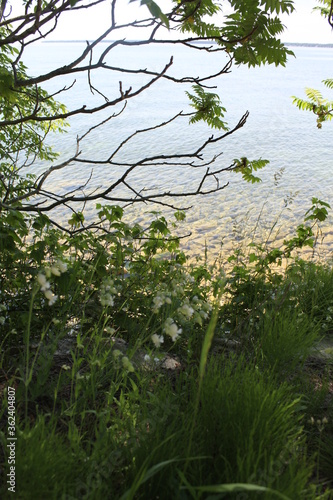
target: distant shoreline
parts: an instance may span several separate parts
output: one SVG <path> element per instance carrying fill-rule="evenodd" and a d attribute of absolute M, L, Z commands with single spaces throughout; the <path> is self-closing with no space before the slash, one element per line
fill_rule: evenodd
<path fill-rule="evenodd" d="M 286 46 L 309 47 L 328 48 L 333 48 L 333 44 L 329 44 L 311 43 L 300 43 L 294 42 L 290 43 L 286 42 L 284 43 Z"/>
<path fill-rule="evenodd" d="M 333 48 L 333 43 L 331 44 L 312 43 L 290 42 L 284 42 L 284 45 L 294 47 L 312 47 L 317 48 L 315 47 L 322 48 Z M 42 43 L 87 43 L 87 40 L 43 40 Z M 196 42 L 191 42 L 194 44 L 204 44 L 206 43 L 213 44 L 216 42 L 212 41 L 200 41 Z M 99 43 L 112 43 L 116 41 L 117 40 L 103 40 Z M 88 42 L 92 42 L 95 40 L 88 40 Z M 135 40 L 129 40 L 133 42 L 137 41 Z"/>

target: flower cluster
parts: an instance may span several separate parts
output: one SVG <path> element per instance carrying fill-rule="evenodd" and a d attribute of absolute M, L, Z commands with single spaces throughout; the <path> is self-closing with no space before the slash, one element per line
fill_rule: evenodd
<path fill-rule="evenodd" d="M 194 312 L 194 308 L 189 305 L 189 301 L 186 301 L 182 306 L 178 308 L 177 312 L 181 314 L 185 319 L 189 319 L 193 316 Z"/>
<path fill-rule="evenodd" d="M 157 314 L 162 306 L 165 304 L 169 304 L 170 305 L 172 303 L 170 295 L 170 293 L 165 291 L 159 291 L 155 297 L 153 299 L 153 312 Z"/>
<path fill-rule="evenodd" d="M 158 348 L 160 347 L 163 342 L 164 344 L 164 339 L 163 335 L 152 334 L 151 339 L 153 342 L 156 348 Z"/>
<path fill-rule="evenodd" d="M 67 264 L 59 259 L 51 266 L 46 266 L 44 269 L 44 273 L 39 272 L 37 276 L 37 281 L 41 288 L 41 291 L 44 292 L 44 296 L 48 301 L 48 305 L 51 306 L 55 303 L 58 297 L 52 291 L 50 282 L 48 281 L 52 275 L 59 276 L 63 273 L 67 271 Z"/>
<path fill-rule="evenodd" d="M 105 307 L 108 306 L 112 307 L 114 304 L 114 296 L 117 292 L 117 290 L 114 284 L 114 281 L 110 278 L 106 278 L 108 279 L 105 279 L 101 286 L 100 293 L 100 300 L 101 304 Z"/>
<path fill-rule="evenodd" d="M 174 278 L 169 284 L 161 283 L 158 290 L 156 291 L 152 299 L 152 313 L 160 315 L 161 327 L 163 335 L 155 333 L 151 336 L 151 340 L 156 348 L 159 348 L 164 341 L 164 336 L 170 337 L 174 343 L 178 339 L 182 332 L 184 327 L 190 323 L 202 325 L 203 321 L 207 319 L 212 308 L 210 303 L 203 299 L 196 296 L 189 298 L 193 285 L 194 278 L 191 275 L 176 266 L 173 268 L 174 274 Z"/>
<path fill-rule="evenodd" d="M 177 326 L 173 319 L 169 317 L 165 322 L 164 324 L 163 331 L 164 331 L 166 335 L 170 336 L 173 342 L 179 337 L 182 332 L 182 329 Z"/>

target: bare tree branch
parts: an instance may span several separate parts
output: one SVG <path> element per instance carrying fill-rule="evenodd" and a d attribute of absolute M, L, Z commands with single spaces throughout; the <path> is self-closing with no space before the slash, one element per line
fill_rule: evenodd
<path fill-rule="evenodd" d="M 22 203 L 16 210 L 27 212 L 48 212 L 61 205 L 71 206 L 73 204 L 90 202 L 100 200 L 105 200 L 117 203 L 134 204 L 139 203 L 153 203 L 179 210 L 187 210 L 190 206 L 180 207 L 163 200 L 167 198 L 185 198 L 194 196 L 211 194 L 227 187 L 229 183 L 220 185 L 218 174 L 228 171 L 232 171 L 236 168 L 234 164 L 211 171 L 208 167 L 195 190 L 190 190 L 186 192 L 168 191 L 157 192 L 146 194 L 134 188 L 128 180 L 131 173 L 140 166 L 155 166 L 160 165 L 177 166 L 181 165 L 190 168 L 200 168 L 213 164 L 221 154 L 215 155 L 208 161 L 196 164 L 191 161 L 180 163 L 179 160 L 194 158 L 202 160 L 201 152 L 205 149 L 208 144 L 220 141 L 244 126 L 248 115 L 247 111 L 233 129 L 217 137 L 212 136 L 194 151 L 182 154 L 158 155 L 143 158 L 132 164 L 128 164 L 126 170 L 118 179 L 102 190 L 95 189 L 92 193 L 79 196 L 74 193 L 83 189 L 81 187 L 76 189 L 71 193 L 63 195 L 42 191 L 42 186 L 51 173 L 69 166 L 74 162 L 94 164 L 107 164 L 115 166 L 126 166 L 126 163 L 117 163 L 112 160 L 122 147 L 130 141 L 134 136 L 152 131 L 171 123 L 183 114 L 179 113 L 167 121 L 145 129 L 138 130 L 126 138 L 110 156 L 107 160 L 99 161 L 80 159 L 79 142 L 100 124 L 93 127 L 77 141 L 77 150 L 75 155 L 67 161 L 52 166 L 40 176 L 32 190 L 24 196 L 13 198 L 10 204 L 17 204 L 18 201 L 23 202 L 29 198 L 29 203 Z M 120 186 L 127 188 L 133 194 L 126 197 L 111 194 Z M 215 179 L 216 187 L 204 189 L 205 182 L 211 177 Z M 44 194 L 45 198 L 34 202 L 30 199 L 34 196 L 39 196 Z M 0 204 L 1 208 L 9 208 L 8 203 L 3 200 Z M 84 184 L 85 188 L 91 179 L 91 174 L 89 180 Z"/>
<path fill-rule="evenodd" d="M 109 1 L 109 23 L 98 37 L 87 43 L 79 55 L 63 65 L 33 76 L 28 75 L 22 64 L 28 46 L 46 37 L 57 29 L 59 18 L 71 12 L 88 11 L 106 0 L 78 0 L 73 4 L 73 0 L 31 0 L 24 2 L 24 14 L 15 16 L 5 15 L 7 0 L 0 0 L 0 51 L 15 47 L 6 77 L 10 83 L 4 90 L 9 96 L 9 105 L 0 105 L 0 129 L 6 136 L 6 148 L 0 154 L 5 160 L 4 174 L 0 178 L 0 211 L 13 209 L 30 214 L 52 213 L 54 209 L 66 208 L 75 214 L 84 209 L 87 203 L 103 201 L 128 205 L 152 203 L 162 207 L 185 210 L 191 197 L 216 193 L 226 188 L 228 182 L 223 181 L 223 175 L 239 168 L 236 163 L 222 165 L 221 142 L 245 125 L 248 115 L 247 111 L 234 127 L 227 131 L 221 121 L 225 108 L 213 108 L 214 116 L 206 114 L 206 103 L 195 105 L 196 113 L 170 112 L 171 118 L 156 120 L 156 125 L 136 124 L 103 155 L 84 153 L 83 147 L 88 140 L 93 140 L 94 132 L 104 126 L 130 108 L 129 102 L 147 91 L 160 80 L 173 84 L 193 85 L 197 88 L 216 88 L 219 77 L 230 72 L 234 61 L 239 62 L 232 48 L 238 44 L 242 49 L 257 33 L 259 24 L 254 17 L 243 30 L 235 26 L 234 31 L 202 23 L 202 29 L 189 31 L 187 25 L 191 18 L 199 16 L 204 2 L 183 0 L 171 6 L 170 11 L 155 18 L 151 13 L 143 18 L 119 24 L 117 17 L 117 0 Z M 114 63 L 113 55 L 118 50 L 150 47 L 185 47 L 187 51 L 199 51 L 208 58 L 223 52 L 223 61 L 219 60 L 219 66 L 210 72 L 196 66 L 194 74 L 172 74 L 173 57 L 161 64 L 160 69 L 133 64 L 124 60 L 123 64 Z M 161 152 L 147 149 L 148 153 L 136 153 L 134 146 L 138 140 L 149 142 L 149 135 L 197 114 L 211 125 L 219 128 L 214 134 L 200 136 L 193 145 L 186 148 L 180 137 L 180 150 L 164 144 Z M 63 127 L 63 121 L 74 116 L 99 115 L 97 123 L 87 125 L 73 140 L 73 151 L 57 160 L 46 146 L 46 137 L 54 129 Z M 86 74 L 90 91 L 97 100 L 89 104 L 75 104 L 68 110 L 53 99 L 73 88 L 76 82 L 75 75 Z M 156 172 L 166 169 L 171 172 L 178 168 L 193 173 L 191 184 L 183 189 L 170 179 L 170 186 L 159 184 Z M 52 184 L 52 175 L 68 175 L 77 168 L 83 169 L 83 177 L 65 193 Z M 96 84 L 96 73 L 106 75 L 118 75 L 119 86 L 111 96 Z M 61 84 L 49 94 L 39 86 L 43 84 L 65 76 L 74 78 L 70 85 Z M 43 161 L 45 166 L 42 172 L 30 177 L 24 175 L 37 161 Z M 149 168 L 152 174 L 138 187 L 135 181 L 142 168 L 144 172 Z M 132 29 L 148 32 L 148 36 L 129 40 L 127 32 Z M 109 174 L 101 182 L 95 183 L 96 170 L 99 167 Z M 128 159 L 125 152 L 131 145 L 135 159 Z M 123 74 L 134 79 L 125 85 L 121 80 Z M 102 225 L 93 223 L 84 227 L 98 230 Z M 167 36 L 164 24 L 170 24 Z M 58 220 L 54 226 L 64 229 Z M 204 93 L 207 97 L 216 95 Z M 156 185 L 151 182 L 156 177 Z"/>
<path fill-rule="evenodd" d="M 166 64 L 164 68 L 156 77 L 151 79 L 147 84 L 143 85 L 134 92 L 131 87 L 124 92 L 123 91 L 119 97 L 102 105 L 91 108 L 87 108 L 86 104 L 79 108 L 65 113 L 61 113 L 51 116 L 38 116 L 38 97 L 36 101 L 35 110 L 30 115 L 21 117 L 14 120 L 8 120 L 0 121 L 0 127 L 10 126 L 26 122 L 47 122 L 62 119 L 62 120 L 79 114 L 93 114 L 118 104 L 126 99 L 134 98 L 150 87 L 165 74 L 165 73 L 173 63 L 173 57 L 171 57 L 169 63 Z"/>
<path fill-rule="evenodd" d="M 5 7 L 6 9 L 7 0 L 1 0 L 0 9 L 0 23 L 4 15 Z"/>

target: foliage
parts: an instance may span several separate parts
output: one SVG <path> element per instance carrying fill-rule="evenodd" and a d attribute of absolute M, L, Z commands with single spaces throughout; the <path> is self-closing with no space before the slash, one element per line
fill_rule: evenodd
<path fill-rule="evenodd" d="M 333 292 L 330 284 L 331 268 L 304 261 L 298 256 L 298 251 L 307 246 L 314 249 L 317 244 L 322 214 L 321 208 L 325 209 L 326 203 L 314 198 L 312 207 L 305 214 L 306 224 L 299 225 L 296 229 L 297 236 L 284 240 L 284 246 L 276 247 L 272 244 L 251 242 L 246 249 L 239 249 L 227 259 L 232 266 L 232 270 L 227 280 L 225 301 L 219 327 L 227 342 L 233 342 L 235 338 L 252 353 L 259 365 L 269 366 L 271 370 L 282 374 L 284 380 L 287 373 L 294 374 L 305 361 L 308 355 L 308 350 L 321 336 L 332 332 Z"/>
<path fill-rule="evenodd" d="M 250 253 L 256 251 L 257 259 L 241 266 L 237 263 L 226 275 L 222 270 L 205 262 L 190 265 L 172 232 L 173 224 L 180 224 L 185 214 L 177 213 L 173 223 L 155 212 L 146 227 L 124 223 L 121 207 L 99 205 L 98 210 L 105 232 L 80 231 L 74 237 L 52 227 L 46 216 L 31 218 L 28 226 L 24 218 L 11 217 L 13 236 L 10 244 L 4 246 L 1 264 L 0 329 L 2 380 L 2 397 L 7 401 L 3 387 L 16 387 L 17 463 L 17 489 L 38 498 L 58 498 L 64 495 L 101 498 L 106 496 L 178 498 L 183 492 L 198 492 L 207 489 L 236 491 L 240 483 L 250 498 L 256 498 L 255 487 L 264 488 L 268 498 L 318 498 L 320 487 L 308 485 L 315 463 L 317 433 L 309 434 L 311 449 L 307 454 L 308 433 L 303 431 L 304 420 L 314 415 L 322 420 L 326 416 L 318 406 L 300 398 L 301 370 L 319 334 L 331 334 L 333 304 L 332 269 L 305 262 L 290 254 L 286 275 L 278 275 L 274 267 L 273 250 L 250 246 Z M 313 198 L 311 209 L 306 214 L 306 224 L 319 224 L 329 204 Z M 166 353 L 178 360 L 181 369 L 169 373 L 162 367 Z M 328 470 L 329 453 L 322 447 L 319 470 Z M 1 432 L 1 443 L 6 457 L 6 433 Z M 38 473 L 31 479 L 31 464 L 38 464 Z M 0 416 L 2 424 L 6 419 L 6 407 L 4 403 Z M 34 237 L 27 239 L 30 226 L 35 228 Z M 329 498 L 323 491 L 319 498 Z"/>
<path fill-rule="evenodd" d="M 210 0 L 205 2 L 181 2 L 178 12 L 182 20 L 181 31 L 190 32 L 207 39 L 211 38 L 226 49 L 234 57 L 236 64 L 246 64 L 250 66 L 265 64 L 285 65 L 288 55 L 294 55 L 275 37 L 282 32 L 284 28 L 280 20 L 273 14 L 286 13 L 290 14 L 294 9 L 292 2 L 288 1 L 261 2 L 257 1 L 244 2 L 238 1 L 230 1 L 233 12 L 225 16 L 225 24 L 221 29 L 213 23 L 209 23 L 203 19 L 203 14 L 211 17 L 221 9 L 217 4 Z"/>
<path fill-rule="evenodd" d="M 56 159 L 58 155 L 44 142 L 49 132 L 63 132 L 68 123 L 61 119 L 52 121 L 52 116 L 66 111 L 65 106 L 56 102 L 54 98 L 41 88 L 36 85 L 31 88 L 23 89 L 15 87 L 15 80 L 23 80 L 27 78 L 27 68 L 19 59 L 20 52 L 17 47 L 8 44 L 1 46 L 0 53 L 0 119 L 2 123 L 0 130 L 0 173 L 1 177 L 0 186 L 0 198 L 6 204 L 10 199 L 13 207 L 18 204 L 19 200 L 32 190 L 36 176 L 30 172 L 31 165 L 37 160 L 52 161 Z M 46 121 L 36 122 L 32 118 L 37 109 L 42 114 L 50 119 Z M 0 27 L 0 37 L 5 39 L 12 30 L 12 26 Z M 22 171 L 28 170 L 28 175 L 22 175 Z"/>
<path fill-rule="evenodd" d="M 219 4 L 211 0 L 174 2 L 171 11 L 165 14 L 153 0 L 141 1 L 152 17 L 127 23 L 125 28 L 151 27 L 149 38 L 135 42 L 120 38 L 106 46 L 102 56 L 94 63 L 94 49 L 106 36 L 117 34 L 116 1 L 112 2 L 110 29 L 88 45 L 78 59 L 47 74 L 31 77 L 22 62 L 26 46 L 52 32 L 65 12 L 92 8 L 98 2 L 57 1 L 49 2 L 23 1 L 23 15 L 12 19 L 6 14 L 1 18 L 0 131 L 2 135 L 0 247 L 0 390 L 3 401 L 0 412 L 1 471 L 8 467 L 8 388 L 15 388 L 16 484 L 18 496 L 41 498 L 199 498 L 209 492 L 236 495 L 241 490 L 253 499 L 262 491 L 266 498 L 328 498 L 332 490 L 324 487 L 330 454 L 322 448 L 322 423 L 319 442 L 312 433 L 309 439 L 305 422 L 315 411 L 323 423 L 322 407 L 303 397 L 299 379 L 292 380 L 302 369 L 320 333 L 328 336 L 332 331 L 332 269 L 307 264 L 296 256 L 303 246 L 316 247 L 317 229 L 328 214 L 329 204 L 315 198 L 294 238 L 285 241 L 282 249 L 252 242 L 248 254 L 241 249 L 229 258 L 230 272 L 205 260 L 193 264 L 181 249 L 181 238 L 173 233 L 185 218 L 184 210 L 177 210 L 171 222 L 159 211 L 148 212 L 145 224 L 124 222 L 127 203 L 152 201 L 163 206 L 165 197 L 172 197 L 172 190 L 147 196 L 130 184 L 130 175 L 137 166 L 181 164 L 190 168 L 202 166 L 204 148 L 244 126 L 247 114 L 230 130 L 224 120 L 225 110 L 218 95 L 203 89 L 212 76 L 174 78 L 168 73 L 171 61 L 161 71 L 133 70 L 150 78 L 148 84 L 124 90 L 121 83 L 117 95 L 106 96 L 97 91 L 104 104 L 67 110 L 39 86 L 58 76 L 87 72 L 89 89 L 96 92 L 90 77 L 95 70 L 112 71 L 104 58 L 116 47 L 158 43 L 157 31 L 169 28 L 172 35 L 178 30 L 189 37 L 169 40 L 206 52 L 225 52 L 229 61 L 218 74 L 229 72 L 232 62 L 256 65 L 265 63 L 284 64 L 291 52 L 277 39 L 283 27 L 276 15 L 293 12 L 292 1 L 229 0 L 232 11 L 221 24 Z M 81 113 L 94 114 L 131 100 L 161 79 L 192 85 L 193 91 L 187 93 L 194 112 L 186 114 L 192 123 L 202 120 L 223 134 L 203 140 L 196 150 L 182 156 L 174 152 L 143 158 L 125 166 L 121 158 L 122 146 L 181 117 L 181 113 L 161 124 L 132 132 L 101 164 L 125 168 L 125 173 L 100 193 L 61 195 L 44 191 L 44 182 L 50 174 L 88 160 L 79 155 L 83 135 L 77 140 L 77 152 L 67 161 L 56 164 L 56 153 L 47 146 L 47 133 L 64 129 L 68 117 Z M 205 174 L 194 194 L 204 194 L 203 182 L 225 170 L 240 173 L 246 181 L 259 182 L 254 172 L 266 166 L 267 161 L 242 158 L 231 165 Z M 52 208 L 73 205 L 65 228 L 51 217 Z M 111 193 L 122 184 L 131 192 L 121 207 Z M 89 223 L 82 207 L 88 201 L 96 201 L 95 222 Z M 46 161 L 47 167 L 38 178 L 31 169 L 36 160 Z M 285 276 L 275 270 L 288 260 Z M 167 371 L 167 359 L 174 361 L 175 371 Z M 1 484 L 0 496 L 7 496 L 7 484 Z M 101 123 L 117 116 L 111 113 Z M 317 465 L 317 481 L 312 479 Z M 333 429 L 329 421 L 327 435 Z M 134 69 L 122 68 L 126 74 Z"/>
<path fill-rule="evenodd" d="M 328 18 L 328 17 L 330 13 L 331 4 L 331 0 L 316 0 L 320 5 L 314 7 L 313 11 L 319 11 L 321 15 L 322 16 Z"/>
<path fill-rule="evenodd" d="M 227 47 L 234 57 L 237 64 L 248 64 L 248 66 L 254 66 L 266 63 L 285 66 L 288 55 L 293 55 L 292 51 L 284 47 L 280 40 L 276 37 L 283 32 L 284 28 L 279 18 L 273 17 L 274 13 L 290 13 L 294 10 L 293 3 L 289 1 L 257 2 L 250 2 L 232 1 L 231 4 L 235 12 L 227 16 L 225 26 L 223 30 L 223 37 L 237 42 L 231 41 Z"/>
<path fill-rule="evenodd" d="M 173 400 L 175 418 L 168 418 L 167 425 L 157 422 L 154 433 L 149 433 L 136 454 L 134 474 L 146 457 L 150 457 L 150 464 L 170 461 L 172 457 L 179 457 L 181 463 L 172 463 L 141 490 L 141 497 L 162 495 L 162 498 L 180 498 L 179 485 L 183 482 L 182 488 L 190 492 L 199 491 L 214 491 L 212 485 L 220 484 L 220 491 L 237 491 L 237 483 L 247 483 L 237 492 L 244 490 L 249 492 L 247 498 L 257 498 L 255 491 L 257 485 L 268 487 L 267 498 L 277 498 L 279 493 L 291 498 L 301 498 L 300 492 L 306 484 L 307 471 L 302 453 L 296 452 L 295 441 L 304 449 L 305 442 L 301 438 L 299 403 L 297 399 L 290 401 L 287 386 L 283 384 L 278 388 L 272 376 L 264 376 L 252 365 L 248 366 L 243 356 L 236 358 L 210 359 L 203 385 L 200 407 L 196 420 L 190 465 L 177 481 L 177 470 L 182 471 L 182 460 L 186 447 L 188 428 L 192 418 L 193 406 L 197 391 L 195 378 L 181 378 L 175 389 L 176 396 Z M 277 496 L 269 489 L 277 489 Z M 269 455 L 265 454 L 264 447 L 269 450 Z M 233 490 L 230 483 L 235 483 Z M 216 485 L 215 492 L 219 492 Z"/>
<path fill-rule="evenodd" d="M 307 100 L 293 96 L 293 102 L 299 109 L 313 112 L 316 116 L 317 128 L 322 129 L 322 123 L 332 119 L 333 115 L 333 102 L 323 97 L 322 93 L 319 90 L 311 88 L 306 88 L 305 91 L 307 98 Z M 313 11 L 319 11 L 322 17 L 328 18 L 330 25 L 332 21 L 329 16 L 332 14 L 332 4 L 331 0 L 316 0 L 321 5 L 314 7 Z M 332 90 L 333 88 L 333 79 L 326 79 L 321 82 L 327 87 Z"/>
<path fill-rule="evenodd" d="M 153 17 L 156 18 L 160 19 L 167 28 L 170 26 L 168 17 L 164 14 L 158 5 L 152 0 L 141 0 L 140 3 L 142 5 L 146 5 L 150 12 Z M 138 0 L 130 0 L 130 4 L 131 3 Z"/>
<path fill-rule="evenodd" d="M 333 116 L 333 101 L 323 98 L 322 93 L 318 90 L 310 88 L 306 88 L 305 91 L 308 100 L 306 100 L 293 96 L 293 102 L 300 110 L 304 110 L 313 112 L 317 117 L 317 127 L 322 129 L 322 123 L 326 121 L 331 120 Z M 322 82 L 327 88 L 332 89 L 333 87 L 333 79 L 327 79 Z"/>
<path fill-rule="evenodd" d="M 222 106 L 218 95 L 213 93 L 207 93 L 201 86 L 197 85 L 192 87 L 196 95 L 186 92 L 191 102 L 191 106 L 195 108 L 196 112 L 190 119 L 190 123 L 195 123 L 202 120 L 208 123 L 210 127 L 218 129 L 228 130 L 228 128 L 223 120 L 226 109 Z"/>
<path fill-rule="evenodd" d="M 262 160 L 262 159 L 250 161 L 244 157 L 239 160 L 234 159 L 234 170 L 236 173 L 240 172 L 244 180 L 248 182 L 254 183 L 261 182 L 261 179 L 253 174 L 253 171 L 256 171 L 265 167 L 269 162 L 268 160 Z"/>

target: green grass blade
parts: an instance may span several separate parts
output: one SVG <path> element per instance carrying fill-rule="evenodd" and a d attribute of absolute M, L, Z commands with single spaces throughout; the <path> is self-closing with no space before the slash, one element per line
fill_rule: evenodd
<path fill-rule="evenodd" d="M 201 492 L 212 493 L 236 492 L 237 491 L 262 492 L 274 494 L 278 498 L 282 500 L 291 500 L 290 498 L 283 494 L 277 491 L 270 488 L 258 485 L 253 484 L 239 483 L 235 483 L 231 484 L 225 484 L 196 487 L 194 489 Z"/>

